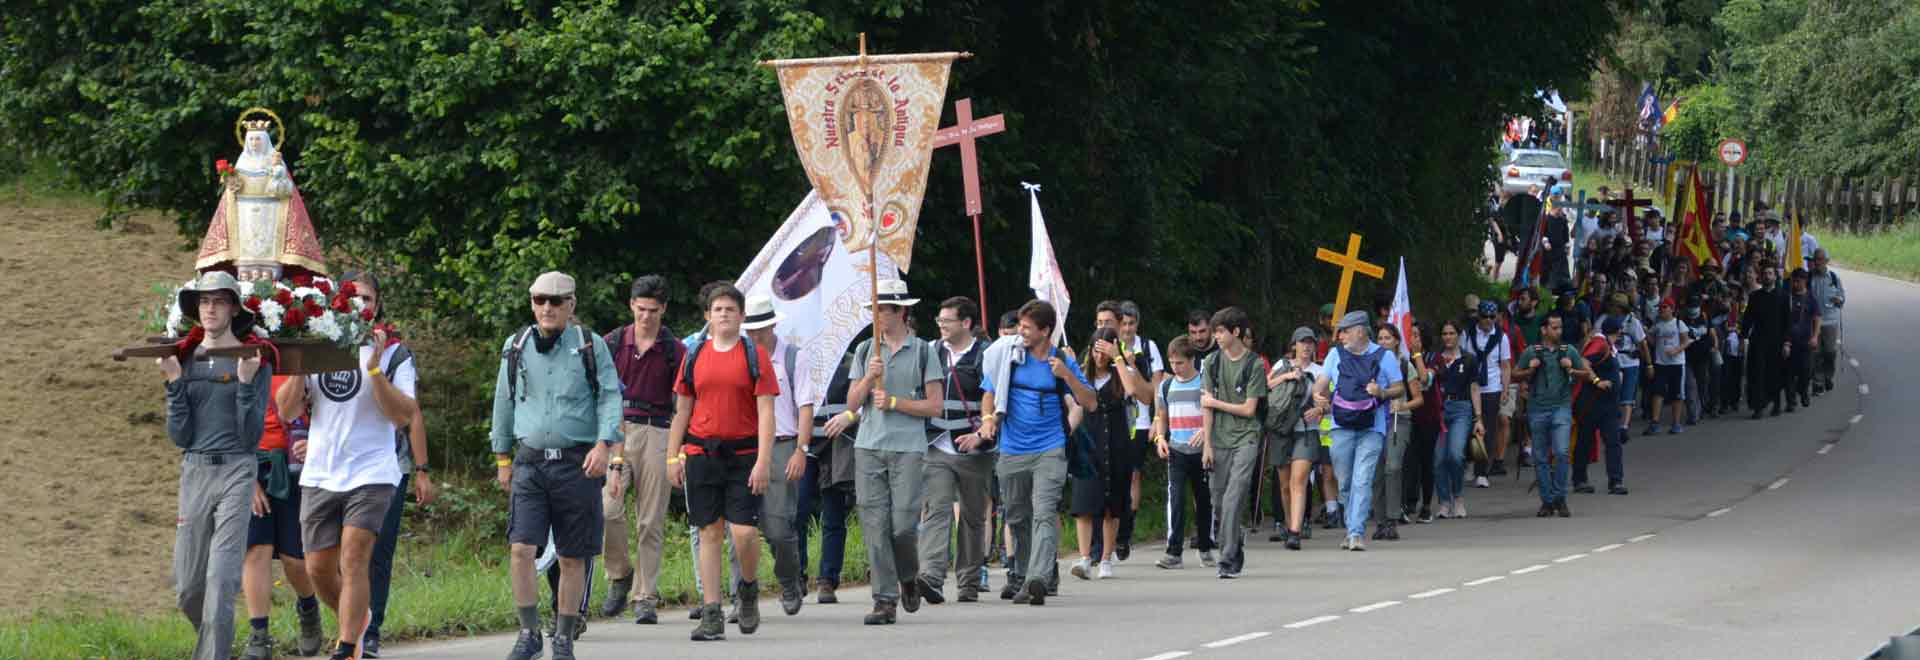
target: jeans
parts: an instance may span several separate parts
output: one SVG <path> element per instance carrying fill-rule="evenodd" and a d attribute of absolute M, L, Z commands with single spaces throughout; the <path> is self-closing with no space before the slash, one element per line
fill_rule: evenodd
<path fill-rule="evenodd" d="M 1187 454 L 1170 450 L 1168 461 L 1168 474 L 1166 483 L 1167 531 L 1166 555 L 1181 556 L 1185 547 L 1185 530 L 1188 520 L 1186 509 L 1189 492 L 1193 501 L 1193 547 L 1203 553 L 1215 548 L 1211 527 L 1213 512 L 1209 489 L 1208 472 L 1203 468 L 1201 455 L 1197 453 Z"/>
<path fill-rule="evenodd" d="M 1532 437 L 1532 454 L 1534 458 L 1536 479 L 1539 487 L 1541 501 L 1546 505 L 1564 501 L 1567 493 L 1570 468 L 1569 461 L 1569 447 L 1572 419 L 1571 408 L 1565 404 L 1549 408 L 1535 408 L 1528 412 Z"/>
<path fill-rule="evenodd" d="M 404 475 L 399 483 L 373 548 L 369 564 L 370 605 L 371 613 L 367 634 L 371 636 L 377 636 L 383 624 L 390 592 L 392 569 L 403 511 L 410 485 L 411 475 Z"/>
<path fill-rule="evenodd" d="M 1437 451 L 1433 465 L 1436 497 L 1444 504 L 1457 501 L 1463 493 L 1464 487 L 1465 451 L 1472 431 L 1473 419 L 1473 406 L 1471 400 L 1447 401 L 1444 405 L 1446 425 L 1446 438 L 1444 446 Z"/>
<path fill-rule="evenodd" d="M 1359 537 L 1364 535 L 1370 512 L 1374 474 L 1385 447 L 1385 436 L 1370 429 L 1334 428 L 1331 432 L 1331 453 L 1345 519 L 1347 537 Z"/>
<path fill-rule="evenodd" d="M 809 458 L 799 489 L 796 525 L 800 563 L 803 568 L 808 565 L 808 537 L 811 532 L 811 524 L 817 517 L 821 528 L 821 544 L 818 568 L 818 578 L 837 588 L 840 583 L 843 565 L 849 515 L 853 508 L 852 483 L 836 484 L 822 488 L 819 484 L 818 458 Z"/>

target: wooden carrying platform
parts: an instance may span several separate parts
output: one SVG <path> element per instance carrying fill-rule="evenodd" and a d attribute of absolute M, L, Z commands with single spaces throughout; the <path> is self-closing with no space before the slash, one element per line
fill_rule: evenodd
<path fill-rule="evenodd" d="M 325 341 L 297 339 L 293 340 L 278 340 L 273 342 L 279 354 L 280 362 L 273 371 L 277 375 L 301 375 L 353 370 L 358 367 L 354 355 L 348 351 Z M 149 337 L 147 345 L 116 350 L 112 356 L 116 362 L 134 358 L 164 358 L 174 354 L 173 341 L 162 337 Z M 258 352 L 258 346 L 240 346 L 227 348 L 207 349 L 204 354 L 214 357 L 244 357 Z"/>

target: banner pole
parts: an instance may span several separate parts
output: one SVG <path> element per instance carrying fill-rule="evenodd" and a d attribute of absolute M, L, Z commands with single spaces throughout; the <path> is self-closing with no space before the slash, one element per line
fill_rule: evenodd
<path fill-rule="evenodd" d="M 979 306 L 983 319 L 987 318 L 991 313 L 988 305 L 984 283 L 984 268 L 980 214 L 970 214 L 972 224 L 976 255 L 976 270 L 979 299 Z"/>
<path fill-rule="evenodd" d="M 870 314 L 876 355 L 885 357 L 884 339 L 877 322 L 879 303 L 877 288 L 878 269 L 877 264 L 877 256 L 880 249 L 879 240 L 879 225 L 880 221 L 874 202 L 871 179 L 863 183 L 870 228 L 870 269 Z M 867 65 L 867 35 L 863 31 L 859 36 L 859 68 L 864 71 Z"/>

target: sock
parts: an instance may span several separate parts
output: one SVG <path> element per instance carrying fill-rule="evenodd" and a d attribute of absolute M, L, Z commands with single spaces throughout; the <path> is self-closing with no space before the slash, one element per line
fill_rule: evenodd
<path fill-rule="evenodd" d="M 517 613 L 522 629 L 537 632 L 541 630 L 539 609 L 537 605 L 532 606 L 527 606 L 517 607 Z"/>
<path fill-rule="evenodd" d="M 342 657 L 351 658 L 356 657 L 357 644 L 342 641 L 337 644 L 334 655 L 336 657 Z"/>
<path fill-rule="evenodd" d="M 249 619 L 250 630 L 263 632 L 268 629 L 268 617 L 253 617 Z"/>
<path fill-rule="evenodd" d="M 297 601 L 297 610 L 301 612 L 308 612 L 316 610 L 319 606 L 316 596 L 309 596 L 299 597 Z"/>

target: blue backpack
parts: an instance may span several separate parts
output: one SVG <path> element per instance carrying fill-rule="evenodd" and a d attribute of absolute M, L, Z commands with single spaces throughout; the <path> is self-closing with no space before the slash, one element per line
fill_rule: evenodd
<path fill-rule="evenodd" d="M 1388 352 L 1383 349 L 1359 356 L 1348 351 L 1343 347 L 1336 347 L 1340 354 L 1340 363 L 1331 398 L 1333 417 L 1336 426 L 1349 429 L 1367 429 L 1372 427 L 1376 419 L 1375 409 L 1381 404 L 1380 400 L 1368 394 L 1366 385 L 1376 381 L 1379 373 L 1381 357 Z"/>

